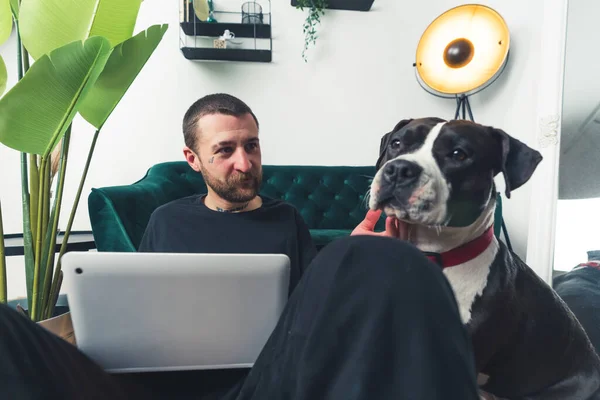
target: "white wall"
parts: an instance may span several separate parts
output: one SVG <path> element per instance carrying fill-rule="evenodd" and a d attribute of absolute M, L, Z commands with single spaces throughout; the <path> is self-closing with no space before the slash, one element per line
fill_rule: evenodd
<path fill-rule="evenodd" d="M 565 62 L 563 118 L 559 172 L 559 200 L 557 205 L 556 238 L 554 260 L 554 269 L 567 271 L 588 259 L 587 251 L 599 249 L 596 230 L 600 222 L 600 187 L 598 155 L 600 148 L 600 120 L 598 120 L 598 107 L 600 107 L 600 57 L 597 52 L 591 50 L 590 45 L 600 32 L 600 28 L 596 22 L 596 17 L 600 11 L 600 3 L 593 0 L 569 0 Z"/>
<path fill-rule="evenodd" d="M 579 130 L 586 119 L 600 103 L 600 79 L 597 74 L 600 69 L 600 55 L 590 47 L 600 30 L 597 24 L 597 17 L 600 13 L 600 2 L 592 0 L 569 0 L 567 27 L 567 42 L 565 56 L 565 75 L 564 79 L 562 141 L 563 146 L 569 145 L 571 137 Z"/>
<path fill-rule="evenodd" d="M 588 261 L 588 257 L 587 252 L 600 249 L 598 242 L 597 228 L 600 224 L 600 199 L 595 198 L 591 199 L 559 200 L 557 204 L 555 249 L 553 269 L 561 271 L 568 271 L 580 263 Z"/>
<path fill-rule="evenodd" d="M 412 65 L 420 34 L 436 16 L 461 2 L 450 0 L 432 0 L 419 4 L 393 0 L 376 0 L 371 11 L 366 13 L 328 10 L 319 32 L 316 48 L 310 50 L 308 64 L 301 59 L 304 14 L 290 6 L 290 0 L 273 1 L 273 63 L 199 63 L 186 60 L 179 51 L 178 6 L 176 1 L 146 0 L 142 4 L 136 32 L 152 24 L 168 22 L 170 26 L 161 44 L 104 128 L 99 140 L 73 229 L 90 229 L 87 211 L 87 195 L 92 187 L 127 184 L 138 180 L 153 163 L 182 159 L 181 119 L 188 106 L 199 97 L 215 91 L 227 92 L 240 97 L 252 107 L 260 121 L 264 164 L 373 165 L 377 157 L 380 137 L 403 118 L 425 116 L 454 117 L 455 101 L 435 98 L 422 90 L 416 82 Z M 541 19 L 539 9 L 543 0 L 509 1 L 481 1 L 501 12 L 509 25 L 512 42 L 510 63 L 502 77 L 484 92 L 472 97 L 471 104 L 476 121 L 497 126 L 532 146 L 536 127 L 536 101 L 538 82 Z M 0 197 L 3 203 L 6 232 L 21 232 L 18 153 L 0 146 Z M 530 188 L 526 186 L 513 193 L 512 199 L 504 202 L 507 227 L 517 253 L 525 258 Z M 71 205 L 93 130 L 78 119 L 75 125 L 65 191 L 65 205 Z M 0 46 L 0 52 L 7 62 L 10 76 L 15 77 L 14 42 Z M 62 227 L 66 224 L 67 211 L 63 211 Z"/>
<path fill-rule="evenodd" d="M 598 177 L 600 170 L 597 160 L 600 147 L 600 75 L 600 55 L 590 47 L 600 31 L 595 17 L 600 13 L 600 2 L 592 0 L 570 0 L 568 14 L 563 109 L 563 117 L 559 177 L 559 199 L 580 199 L 600 197 L 600 181 Z"/>

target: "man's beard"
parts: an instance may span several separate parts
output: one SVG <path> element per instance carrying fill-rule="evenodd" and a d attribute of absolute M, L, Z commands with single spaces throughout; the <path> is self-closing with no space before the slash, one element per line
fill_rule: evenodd
<path fill-rule="evenodd" d="M 228 202 L 233 203 L 245 203 L 250 201 L 255 198 L 259 191 L 262 183 L 262 170 L 259 168 L 255 170 L 254 169 L 246 173 L 236 172 L 222 181 L 212 176 L 201 163 L 201 172 L 205 182 L 219 197 Z"/>

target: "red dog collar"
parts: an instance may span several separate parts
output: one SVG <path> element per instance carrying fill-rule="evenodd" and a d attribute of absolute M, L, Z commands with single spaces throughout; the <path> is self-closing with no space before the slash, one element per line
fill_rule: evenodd
<path fill-rule="evenodd" d="M 429 259 L 442 267 L 442 269 L 462 264 L 474 259 L 485 251 L 492 241 L 494 235 L 493 224 L 480 236 L 472 241 L 446 252 L 441 253 L 423 252 Z"/>
<path fill-rule="evenodd" d="M 596 261 L 587 261 L 589 262 L 579 264 L 576 268 L 587 267 L 589 267 L 594 268 L 600 270 L 600 262 Z"/>

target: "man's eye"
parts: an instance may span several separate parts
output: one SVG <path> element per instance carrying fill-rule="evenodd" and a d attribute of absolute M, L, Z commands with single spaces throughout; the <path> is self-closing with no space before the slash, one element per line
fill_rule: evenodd
<path fill-rule="evenodd" d="M 258 144 L 256 143 L 250 143 L 246 145 L 247 152 L 249 150 L 255 150 L 258 146 Z"/>
<path fill-rule="evenodd" d="M 396 150 L 400 148 L 400 144 L 401 144 L 400 140 L 396 139 L 390 143 L 390 148 L 394 150 Z"/>
<path fill-rule="evenodd" d="M 233 149 L 232 147 L 225 147 L 220 149 L 219 148 L 218 153 L 230 154 L 228 153 L 230 153 L 234 150 Z"/>

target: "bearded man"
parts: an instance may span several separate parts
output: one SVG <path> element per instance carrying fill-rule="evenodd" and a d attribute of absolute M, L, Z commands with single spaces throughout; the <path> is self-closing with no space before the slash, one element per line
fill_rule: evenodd
<path fill-rule="evenodd" d="M 186 160 L 192 169 L 202 174 L 207 187 L 207 193 L 197 194 L 170 202 L 156 209 L 152 214 L 138 250 L 142 252 L 213 253 L 272 253 L 285 254 L 290 258 L 291 266 L 289 293 L 292 293 L 306 267 L 316 255 L 316 250 L 305 222 L 295 207 L 280 200 L 259 195 L 262 179 L 262 170 L 258 120 L 248 105 L 236 97 L 226 94 L 217 93 L 206 96 L 196 101 L 187 111 L 183 120 L 184 147 L 183 152 Z"/>

